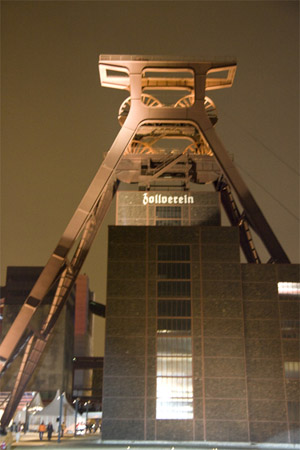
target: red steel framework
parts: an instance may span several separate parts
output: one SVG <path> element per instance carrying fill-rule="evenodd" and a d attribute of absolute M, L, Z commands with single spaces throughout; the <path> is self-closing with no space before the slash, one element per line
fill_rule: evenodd
<path fill-rule="evenodd" d="M 150 190 L 152 183 L 167 176 L 181 181 L 181 188 L 186 189 L 190 181 L 197 183 L 213 182 L 216 190 L 220 192 L 223 205 L 232 225 L 239 227 L 241 246 L 249 263 L 261 263 L 253 243 L 250 227 L 258 234 L 270 255 L 269 262 L 290 263 L 288 258 L 213 128 L 217 120 L 215 104 L 205 95 L 207 91 L 232 86 L 236 70 L 236 61 L 206 61 L 176 60 L 165 57 L 105 55 L 99 59 L 101 85 L 130 91 L 130 97 L 122 103 L 119 113 L 119 121 L 122 127 L 43 270 L 0 346 L 0 372 L 4 372 L 14 358 L 25 345 L 25 351 L 15 385 L 9 401 L 1 420 L 1 426 L 5 427 L 13 416 L 28 382 L 40 359 L 61 310 L 72 288 L 120 182 L 137 183 Z M 39 331 L 30 331 L 30 322 L 50 288 L 57 282 L 57 286 L 49 314 Z M 185 140 L 190 144 L 184 149 L 176 152 L 162 150 L 156 144 Z M 154 93 L 167 94 L 167 103 L 155 97 Z M 233 189 L 243 209 L 241 214 L 232 194 Z M 178 100 L 170 104 L 170 99 L 175 93 Z"/>

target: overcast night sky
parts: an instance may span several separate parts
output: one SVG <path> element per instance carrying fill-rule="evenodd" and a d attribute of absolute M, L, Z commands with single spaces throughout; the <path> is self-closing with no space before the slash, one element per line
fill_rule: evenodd
<path fill-rule="evenodd" d="M 7 266 L 45 264 L 103 159 L 103 153 L 108 151 L 120 128 L 117 119 L 118 109 L 127 92 L 100 87 L 98 71 L 98 54 L 164 54 L 202 59 L 232 57 L 238 62 L 236 77 L 232 88 L 208 92 L 218 108 L 219 118 L 216 130 L 261 209 L 291 261 L 299 264 L 299 8 L 298 1 L 36 1 L 10 1 L 1 1 L 2 101 L 1 162 L 1 285 L 5 284 Z M 112 205 L 82 271 L 90 276 L 90 287 L 96 294 L 96 301 L 105 302 L 106 285 L 107 225 L 114 224 L 114 205 Z M 97 319 L 99 337 L 103 336 L 103 319 Z M 103 342 L 94 354 L 103 354 Z"/>

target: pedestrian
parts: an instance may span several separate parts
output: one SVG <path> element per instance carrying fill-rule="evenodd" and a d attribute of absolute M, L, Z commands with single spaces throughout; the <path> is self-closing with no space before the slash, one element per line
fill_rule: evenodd
<path fill-rule="evenodd" d="M 63 438 L 64 434 L 64 433 L 66 426 L 64 421 L 61 425 L 61 435 Z"/>
<path fill-rule="evenodd" d="M 21 428 L 21 422 L 19 421 L 16 426 L 16 442 L 19 442 L 20 438 Z"/>
<path fill-rule="evenodd" d="M 42 421 L 40 425 L 39 426 L 39 430 L 38 428 L 39 434 L 39 439 L 42 440 L 43 440 L 43 435 L 46 430 L 46 427 L 43 421 Z"/>
<path fill-rule="evenodd" d="M 53 431 L 53 427 L 51 422 L 49 422 L 47 426 L 48 441 L 50 441 L 52 436 Z"/>

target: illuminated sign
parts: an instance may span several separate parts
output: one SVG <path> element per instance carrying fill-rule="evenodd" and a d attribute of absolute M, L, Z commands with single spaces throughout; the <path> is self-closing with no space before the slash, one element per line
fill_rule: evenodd
<path fill-rule="evenodd" d="M 174 204 L 193 204 L 194 202 L 194 197 L 190 195 L 184 194 L 186 195 L 166 195 L 160 194 L 152 195 L 148 195 L 148 193 L 144 193 L 143 196 L 143 205 L 152 204 L 169 204 L 167 205 Z"/>

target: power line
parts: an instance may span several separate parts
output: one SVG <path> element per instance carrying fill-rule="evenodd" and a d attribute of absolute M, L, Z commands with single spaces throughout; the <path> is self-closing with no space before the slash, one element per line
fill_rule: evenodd
<path fill-rule="evenodd" d="M 248 174 L 250 173 L 248 172 L 235 161 L 235 165 L 241 170 L 258 186 L 264 191 L 275 201 L 284 209 L 296 220 L 299 222 L 299 217 L 298 217 L 293 213 L 282 203 L 275 197 L 266 189 L 259 183 L 254 179 L 252 175 Z"/>
<path fill-rule="evenodd" d="M 279 161 L 283 164 L 290 170 L 298 176 L 300 175 L 298 171 L 287 163 L 272 150 L 263 142 L 246 128 L 244 125 L 242 125 L 231 116 L 226 113 L 226 112 L 222 110 L 222 114 L 226 116 L 233 122 L 243 131 L 248 135 L 254 140 L 259 143 L 262 147 L 270 153 Z"/>

